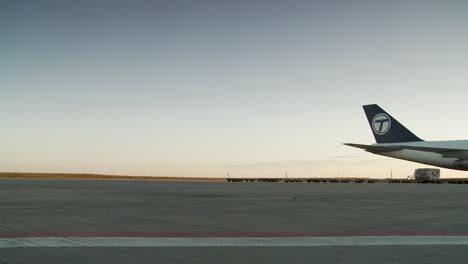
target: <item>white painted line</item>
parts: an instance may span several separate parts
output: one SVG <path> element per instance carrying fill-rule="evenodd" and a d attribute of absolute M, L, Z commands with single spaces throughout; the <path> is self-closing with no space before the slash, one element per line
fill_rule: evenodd
<path fill-rule="evenodd" d="M 381 246 L 404 245 L 468 245 L 468 236 L 357 236 L 353 237 L 279 237 L 261 238 L 257 237 L 235 238 L 222 237 L 212 238 L 154 238 L 132 237 L 42 237 L 20 238 L 0 238 L 0 248 L 35 247 L 297 247 L 336 246 Z"/>
<path fill-rule="evenodd" d="M 0 210 L 5 209 L 23 209 L 36 208 L 40 208 L 40 206 L 2 206 L 1 208 L 0 206 Z"/>

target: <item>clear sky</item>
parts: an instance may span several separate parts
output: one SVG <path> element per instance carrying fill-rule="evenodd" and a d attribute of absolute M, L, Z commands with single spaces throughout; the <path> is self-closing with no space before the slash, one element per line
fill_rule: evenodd
<path fill-rule="evenodd" d="M 0 1 L 0 171 L 105 173 L 110 174 L 225 177 L 227 171 L 238 177 L 261 176 L 282 177 L 286 169 L 291 177 L 340 176 L 388 177 L 392 169 L 394 177 L 405 177 L 423 165 L 376 156 L 357 149 L 343 146 L 342 142 L 375 143 L 361 106 L 376 102 L 421 138 L 431 140 L 468 139 L 468 15 L 468 1 L 344 1 L 176 0 L 148 1 L 12 1 Z M 443 170 L 442 176 L 467 176 L 466 172 Z"/>

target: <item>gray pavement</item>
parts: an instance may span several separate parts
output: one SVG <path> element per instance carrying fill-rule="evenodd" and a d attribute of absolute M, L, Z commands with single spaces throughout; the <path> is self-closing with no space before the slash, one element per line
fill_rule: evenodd
<path fill-rule="evenodd" d="M 431 263 L 466 263 L 468 258 L 468 248 L 461 246 L 374 246 L 370 247 L 327 247 L 311 248 L 307 247 L 279 248 L 260 247 L 252 248 L 134 248 L 51 248 L 16 249 L 0 250 L 0 263 L 108 263 L 118 264 L 130 263 L 162 263 L 166 264 L 181 263 L 214 263 L 218 264 L 261 263 L 351 263 L 361 264 L 392 263 L 410 263 L 414 264 Z"/>
<path fill-rule="evenodd" d="M 254 233 L 259 232 L 348 232 L 352 233 L 381 232 L 429 232 L 468 233 L 468 186 L 444 184 L 372 184 L 278 183 L 226 183 L 192 182 L 124 181 L 69 180 L 0 180 L 0 234 L 13 234 L 51 232 L 202 232 Z M 196 248 L 28 248 L 0 249 L 0 263 L 231 263 L 302 263 L 306 262 L 331 263 L 432 263 L 465 263 L 468 258 L 468 246 L 367 246 L 303 247 L 279 248 L 273 247 Z"/>

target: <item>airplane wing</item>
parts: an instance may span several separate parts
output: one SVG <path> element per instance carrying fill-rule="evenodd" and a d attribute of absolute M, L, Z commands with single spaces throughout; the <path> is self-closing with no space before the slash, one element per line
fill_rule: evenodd
<path fill-rule="evenodd" d="M 430 152 L 439 154 L 443 157 L 450 158 L 459 158 L 468 156 L 468 150 L 460 149 L 446 148 L 428 147 L 418 146 L 396 145 L 387 146 L 371 145 L 367 145 L 350 143 L 346 143 L 343 145 L 347 145 L 353 147 L 360 148 L 372 153 L 377 154 L 387 152 L 403 150 L 407 149 L 408 150 L 413 150 L 426 152 Z"/>

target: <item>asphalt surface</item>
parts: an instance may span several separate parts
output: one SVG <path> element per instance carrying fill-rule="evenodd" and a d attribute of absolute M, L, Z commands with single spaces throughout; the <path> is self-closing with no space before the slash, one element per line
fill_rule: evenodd
<path fill-rule="evenodd" d="M 90 234 L 122 235 L 127 234 L 150 236 L 156 233 L 199 235 L 217 233 L 235 235 L 263 234 L 274 235 L 279 233 L 294 234 L 381 234 L 385 235 L 402 234 L 468 234 L 468 185 L 429 184 L 281 183 L 226 183 L 192 182 L 124 181 L 69 180 L 0 180 L 0 237 L 50 236 Z M 0 263 L 215 263 L 302 263 L 307 262 L 334 263 L 465 263 L 468 259 L 468 246 L 450 245 L 400 246 L 249 247 L 106 247 L 38 248 L 0 248 Z"/>

